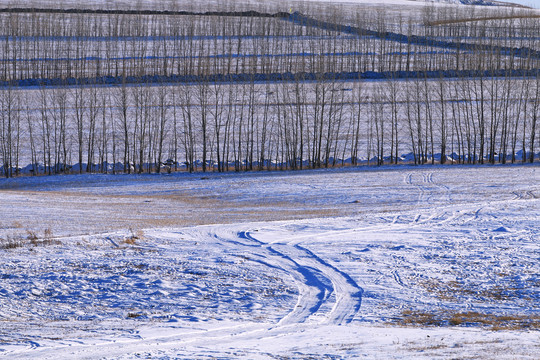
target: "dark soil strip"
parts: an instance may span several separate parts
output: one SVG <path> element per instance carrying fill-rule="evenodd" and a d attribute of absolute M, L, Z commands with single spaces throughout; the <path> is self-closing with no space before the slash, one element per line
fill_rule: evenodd
<path fill-rule="evenodd" d="M 116 9 L 112 10 L 100 9 L 63 9 L 53 8 L 49 9 L 45 8 L 0 8 L 0 13 L 35 13 L 58 14 L 86 14 L 109 15 L 148 15 L 181 16 L 215 16 L 238 17 L 250 17 L 273 18 L 284 18 L 289 17 L 289 13 L 284 12 L 280 12 L 273 14 L 257 12 L 258 11 L 237 11 L 231 12 L 213 11 L 203 12 L 155 10 L 122 10 Z"/>
<path fill-rule="evenodd" d="M 214 74 L 202 76 L 192 75 L 158 75 L 118 77 L 108 76 L 89 78 L 54 78 L 26 79 L 7 82 L 0 82 L 0 87 L 25 87 L 48 86 L 74 86 L 97 85 L 165 84 L 170 83 L 185 83 L 189 84 L 206 83 L 244 83 L 314 81 L 344 81 L 367 80 L 389 80 L 426 79 L 487 77 L 492 78 L 523 77 L 535 77 L 540 76 L 540 69 L 524 70 L 520 69 L 512 70 L 496 70 L 480 71 L 468 70 L 460 71 L 448 70 L 420 72 L 416 71 L 374 72 L 305 73 L 237 74 Z"/>
<path fill-rule="evenodd" d="M 472 22 L 482 21 L 499 20 L 524 19 L 535 19 L 540 18 L 540 15 L 533 15 L 531 14 L 527 15 L 523 14 L 523 15 L 496 16 L 488 17 L 479 17 L 471 18 L 457 19 L 453 19 L 433 21 L 429 21 L 424 24 L 430 26 L 446 25 L 453 24 Z"/>
<path fill-rule="evenodd" d="M 501 46 L 478 44 L 474 44 L 437 40 L 427 37 L 414 35 L 408 36 L 403 34 L 391 32 L 382 32 L 334 23 L 317 20 L 296 12 L 288 16 L 288 20 L 302 26 L 309 26 L 325 30 L 340 32 L 348 34 L 369 35 L 384 40 L 416 45 L 449 49 L 456 49 L 473 51 L 492 52 L 515 57 L 540 59 L 540 51 L 528 48 L 516 48 Z"/>

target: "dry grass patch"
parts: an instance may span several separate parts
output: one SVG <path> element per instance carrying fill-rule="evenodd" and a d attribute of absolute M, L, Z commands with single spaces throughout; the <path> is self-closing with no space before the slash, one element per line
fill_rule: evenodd
<path fill-rule="evenodd" d="M 131 228 L 128 230 L 130 231 L 130 235 L 124 238 L 123 241 L 125 244 L 134 245 L 135 245 L 137 240 L 141 240 L 144 239 L 144 231 L 140 229 L 134 230 Z"/>
<path fill-rule="evenodd" d="M 450 311 L 428 312 L 406 310 L 402 312 L 402 318 L 397 322 L 401 325 L 410 326 L 464 326 L 469 327 L 473 326 L 480 327 L 486 327 L 492 330 L 540 330 L 540 315 L 505 315 L 487 314 L 476 312 L 462 312 Z"/>
<path fill-rule="evenodd" d="M 540 18 L 540 15 L 534 14 L 519 14 L 515 15 L 492 16 L 480 17 L 476 17 L 457 19 L 440 20 L 434 21 L 429 21 L 425 22 L 425 26 L 434 26 L 454 24 L 458 24 L 472 22 L 501 20 L 524 19 L 536 19 Z"/>
<path fill-rule="evenodd" d="M 43 231 L 43 235 L 41 235 L 37 232 L 32 230 L 26 230 L 26 234 L 19 234 L 9 235 L 5 237 L 0 238 L 0 249 L 12 249 L 33 246 L 57 245 L 61 243 L 61 242 L 53 237 L 52 229 L 48 228 Z"/>
<path fill-rule="evenodd" d="M 20 236 L 16 236 L 8 235 L 8 236 L 1 238 L 0 239 L 0 249 L 12 249 L 21 247 L 25 246 L 26 241 L 27 242 L 24 238 Z"/>
<path fill-rule="evenodd" d="M 224 224 L 254 221 L 274 221 L 324 217 L 333 217 L 350 214 L 352 206 L 356 212 L 364 211 L 356 204 L 346 204 L 339 206 L 309 207 L 297 199 L 287 200 L 271 197 L 261 202 L 254 202 L 249 198 L 239 200 L 229 197 L 222 197 L 218 194 L 196 194 L 181 189 L 170 193 L 158 193 L 151 196 L 138 194 L 110 194 L 105 202 L 102 197 L 92 193 L 69 191 L 56 191 L 38 192 L 30 190 L 12 192 L 17 195 L 32 196 L 35 201 L 29 205 L 29 210 L 38 216 L 25 219 L 24 228 L 38 228 L 44 224 L 54 223 L 55 229 L 63 233 L 95 233 L 116 231 L 130 228 L 179 227 L 220 223 Z M 47 205 L 55 202 L 62 216 L 52 216 Z M 80 211 L 74 214 L 63 209 L 76 208 Z M 8 221 L 11 229 L 14 219 Z M 60 198 L 62 203 L 56 202 Z M 75 229 L 73 224 L 77 224 Z"/>
<path fill-rule="evenodd" d="M 463 297 L 494 301 L 511 301 L 518 298 L 528 300 L 534 300 L 521 288 L 512 286 L 511 282 L 505 286 L 495 285 L 481 287 L 473 283 L 469 284 L 457 281 L 449 281 L 445 282 L 437 279 L 430 279 L 419 283 L 419 285 L 429 292 L 435 295 L 438 299 L 446 301 L 461 301 Z M 531 284 L 532 286 L 536 286 L 538 284 Z M 510 276 L 508 273 L 506 276 Z"/>
<path fill-rule="evenodd" d="M 427 351 L 443 349 L 448 348 L 448 345 L 444 344 L 432 344 L 434 345 L 415 346 L 413 346 L 409 347 L 410 350 L 417 351 Z"/>

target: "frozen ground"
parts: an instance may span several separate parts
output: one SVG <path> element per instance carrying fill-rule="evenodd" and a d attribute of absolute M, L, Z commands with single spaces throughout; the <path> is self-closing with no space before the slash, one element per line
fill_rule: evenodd
<path fill-rule="evenodd" d="M 540 351 L 540 234 L 540 167 L 530 166 L 348 168 L 339 170 L 269 173 L 139 176 L 64 176 L 0 180 L 0 235 L 4 247 L 0 252 L 0 357 L 53 359 L 60 358 L 241 358 L 252 359 L 297 358 L 482 358 L 535 359 Z"/>

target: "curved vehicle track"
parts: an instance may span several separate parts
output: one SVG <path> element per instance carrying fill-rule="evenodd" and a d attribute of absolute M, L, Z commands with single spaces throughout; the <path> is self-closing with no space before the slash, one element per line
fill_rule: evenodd
<path fill-rule="evenodd" d="M 323 260 L 310 250 L 297 244 L 283 243 L 267 244 L 256 239 L 251 232 L 244 231 L 238 233 L 238 237 L 256 244 L 277 258 L 281 269 L 291 275 L 296 281 L 300 291 L 300 295 L 296 307 L 285 317 L 280 320 L 278 325 L 307 322 L 310 318 L 323 316 L 323 323 L 339 325 L 351 322 L 360 309 L 363 291 L 350 276 Z M 331 311 L 322 315 L 319 311 L 324 304 L 329 302 L 332 297 L 334 298 Z"/>
<path fill-rule="evenodd" d="M 67 340 L 57 347 L 35 343 L 31 349 L 23 349 L 9 353 L 10 358 L 26 358 L 30 352 L 41 359 L 72 358 L 90 358 L 85 355 L 91 347 L 92 356 L 116 357 L 125 355 L 126 351 L 133 354 L 142 351 L 155 351 L 181 349 L 186 346 L 205 348 L 208 344 L 225 343 L 232 341 L 241 341 L 258 340 L 283 336 L 300 331 L 311 324 L 338 325 L 349 324 L 360 311 L 363 291 L 350 276 L 319 257 L 309 249 L 300 245 L 301 240 L 294 238 L 280 242 L 265 242 L 257 239 L 257 230 L 246 230 L 235 228 L 223 228 L 212 227 L 207 231 L 185 232 L 183 236 L 197 240 L 201 237 L 220 244 L 233 251 L 242 253 L 250 261 L 254 261 L 267 267 L 268 272 L 283 278 L 289 277 L 298 289 L 298 297 L 296 305 L 274 323 L 258 323 L 254 322 L 225 324 L 216 328 L 209 328 L 197 326 L 190 328 L 181 328 L 161 335 L 140 333 L 136 331 L 129 337 L 111 341 L 104 339 L 84 344 Z M 119 247 L 109 236 L 106 239 L 114 248 Z"/>

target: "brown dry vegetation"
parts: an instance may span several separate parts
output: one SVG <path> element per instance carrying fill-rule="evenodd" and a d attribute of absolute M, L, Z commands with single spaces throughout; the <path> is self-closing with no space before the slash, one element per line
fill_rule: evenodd
<path fill-rule="evenodd" d="M 527 294 L 522 293 L 522 289 L 510 286 L 493 285 L 485 288 L 480 288 L 472 284 L 467 284 L 457 281 L 451 281 L 445 282 L 435 279 L 431 279 L 419 283 L 419 285 L 429 292 L 434 294 L 438 299 L 446 301 L 458 301 L 464 297 L 471 298 L 479 298 L 485 300 L 508 301 L 518 298 L 528 298 Z"/>
<path fill-rule="evenodd" d="M 51 228 L 47 228 L 43 230 L 43 235 L 41 235 L 37 232 L 32 230 L 26 230 L 25 234 L 19 233 L 5 236 L 0 238 L 0 249 L 13 249 L 22 247 L 37 246 L 56 245 L 60 244 L 60 241 L 54 238 Z"/>
<path fill-rule="evenodd" d="M 428 26 L 433 26 L 454 24 L 483 21 L 503 20 L 522 19 L 536 19 L 540 18 L 540 15 L 530 14 L 520 14 L 516 15 L 496 16 L 480 17 L 476 17 L 457 19 L 440 20 L 434 21 L 429 21 L 424 24 Z"/>
<path fill-rule="evenodd" d="M 139 229 L 135 230 L 131 228 L 129 229 L 130 235 L 123 239 L 123 241 L 125 244 L 134 245 L 136 244 L 137 240 L 141 240 L 144 239 L 144 231 Z"/>
<path fill-rule="evenodd" d="M 43 233 L 43 227 L 54 228 L 61 232 L 84 234 L 130 229 L 140 229 L 158 227 L 178 227 L 222 223 L 226 224 L 249 221 L 291 220 L 298 219 L 347 215 L 356 204 L 339 208 L 329 206 L 319 207 L 306 207 L 303 203 L 293 200 L 289 201 L 281 199 L 267 199 L 263 202 L 240 201 L 215 194 L 201 194 L 179 191 L 172 194 L 142 195 L 107 195 L 106 199 L 98 195 L 73 192 L 53 191 L 42 192 L 34 191 L 4 191 L 6 199 L 17 202 L 17 199 L 32 199 L 26 204 L 28 215 L 24 212 L 17 217 L 17 222 L 24 224 L 24 228 L 39 234 Z M 13 226 L 14 218 L 0 219 L 0 228 L 16 230 Z"/>
<path fill-rule="evenodd" d="M 402 318 L 398 320 L 398 324 L 406 326 L 473 326 L 486 327 L 493 331 L 504 330 L 520 330 L 525 329 L 536 330 L 540 329 L 540 314 L 535 316 L 514 314 L 512 315 L 506 315 L 486 314 L 472 311 L 468 312 L 450 311 L 426 312 L 410 310 L 406 310 L 402 312 Z"/>

